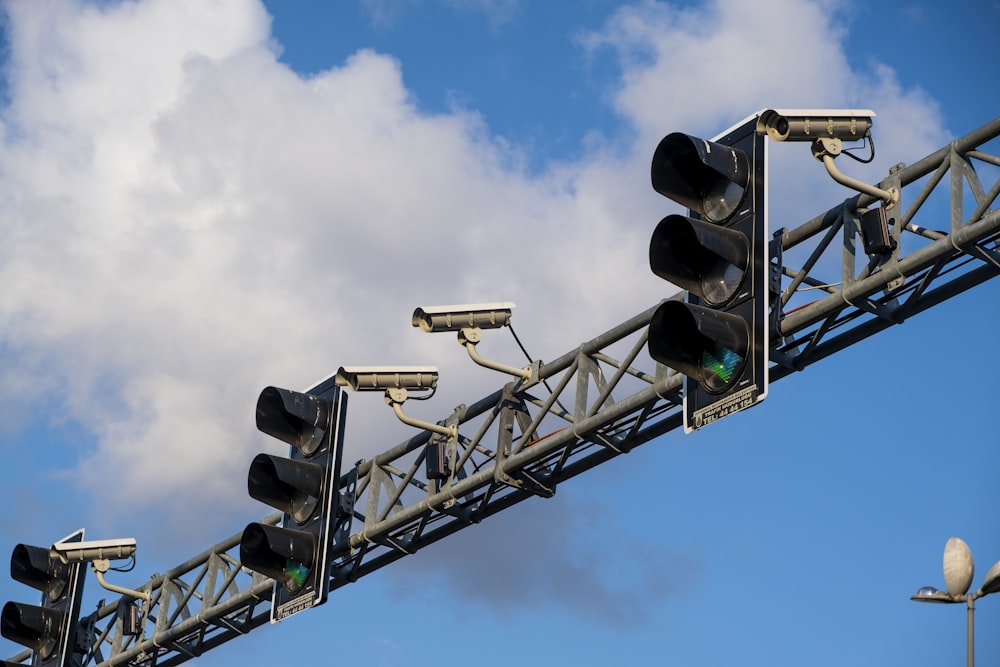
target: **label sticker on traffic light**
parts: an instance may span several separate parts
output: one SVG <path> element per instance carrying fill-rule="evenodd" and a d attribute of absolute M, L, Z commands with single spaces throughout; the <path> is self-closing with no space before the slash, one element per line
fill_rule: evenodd
<path fill-rule="evenodd" d="M 11 558 L 11 578 L 42 592 L 40 606 L 7 601 L 0 613 L 0 633 L 3 637 L 32 649 L 32 665 L 47 667 L 79 667 L 83 661 L 83 655 L 74 652 L 85 577 L 81 571 L 82 563 L 65 564 L 51 557 L 49 548 L 20 544 L 14 547 Z M 83 541 L 84 531 L 80 529 L 56 543 Z"/>
<path fill-rule="evenodd" d="M 767 395 L 769 279 L 766 186 L 766 145 L 763 135 L 756 133 L 756 115 L 710 141 L 680 133 L 668 134 L 658 145 L 652 160 L 651 179 L 654 190 L 688 208 L 688 215 L 668 215 L 659 222 L 651 238 L 649 256 L 653 273 L 687 291 L 685 301 L 663 301 L 650 321 L 648 348 L 651 358 L 685 375 L 684 406 L 685 433 L 761 402 Z"/>
<path fill-rule="evenodd" d="M 257 429 L 290 445 L 288 458 L 260 453 L 251 463 L 248 475 L 248 494 L 282 512 L 282 519 L 279 526 L 250 523 L 240 538 L 240 564 L 275 580 L 270 621 L 276 623 L 296 613 L 325 602 L 328 589 L 328 553 L 339 506 L 339 482 L 347 397 L 331 378 L 304 393 L 275 387 L 265 387 L 257 400 L 256 417 Z"/>

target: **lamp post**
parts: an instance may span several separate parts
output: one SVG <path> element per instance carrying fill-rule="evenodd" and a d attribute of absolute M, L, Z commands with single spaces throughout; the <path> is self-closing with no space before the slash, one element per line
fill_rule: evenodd
<path fill-rule="evenodd" d="M 991 593 L 1000 591 L 1000 561 L 994 564 L 988 572 L 981 587 L 973 593 L 967 593 L 974 575 L 974 564 L 971 551 L 964 541 L 956 537 L 950 537 L 946 544 L 943 559 L 943 568 L 946 590 L 942 591 L 930 586 L 921 587 L 910 599 L 916 601 L 950 604 L 965 603 L 967 607 L 967 667 L 974 667 L 974 621 L 975 600 Z"/>

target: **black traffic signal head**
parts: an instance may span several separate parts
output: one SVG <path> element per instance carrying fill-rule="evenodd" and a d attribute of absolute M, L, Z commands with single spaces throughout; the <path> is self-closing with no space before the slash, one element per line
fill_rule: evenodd
<path fill-rule="evenodd" d="M 671 133 L 662 139 L 654 153 L 651 169 L 651 179 L 654 190 L 695 212 L 709 222 L 720 223 L 731 217 L 745 199 L 750 181 L 750 161 L 745 152 L 737 148 L 708 141 L 680 133 Z"/>
<path fill-rule="evenodd" d="M 84 581 L 80 563 L 67 564 L 50 557 L 50 549 L 19 543 L 11 552 L 11 578 L 42 592 L 41 602 L 38 606 L 11 601 L 5 604 L 0 612 L 0 635 L 29 648 L 35 653 L 31 665 L 49 667 L 67 667 L 80 664 L 79 655 L 73 653 Z M 82 529 L 56 543 L 82 541 L 84 533 Z"/>
<path fill-rule="evenodd" d="M 329 400 L 307 393 L 302 393 L 274 387 L 267 387 L 261 393 L 258 399 L 256 413 L 256 423 L 259 430 L 296 448 L 305 456 L 311 456 L 321 445 L 328 426 L 330 406 Z"/>
<path fill-rule="evenodd" d="M 652 272 L 686 291 L 686 300 L 664 301 L 654 313 L 649 324 L 648 352 L 653 359 L 685 375 L 684 421 L 687 432 L 764 400 L 767 390 L 769 281 L 766 191 L 766 161 L 764 136 L 756 131 L 756 114 L 711 141 L 680 133 L 669 134 L 656 146 L 651 167 L 652 186 L 657 192 L 688 208 L 688 215 L 667 215 L 657 225 L 650 240 L 649 259 Z"/>
<path fill-rule="evenodd" d="M 344 420 L 346 416 L 346 396 L 332 377 L 304 393 L 269 386 L 261 392 L 257 403 L 256 419 L 259 430 L 289 444 L 289 457 L 258 454 L 250 465 L 247 484 L 249 495 L 283 513 L 280 526 L 252 523 L 245 528 L 240 541 L 240 564 L 275 580 L 271 619 L 273 623 L 325 601 L 328 588 L 328 554 L 335 523 L 340 519 L 339 489 Z"/>

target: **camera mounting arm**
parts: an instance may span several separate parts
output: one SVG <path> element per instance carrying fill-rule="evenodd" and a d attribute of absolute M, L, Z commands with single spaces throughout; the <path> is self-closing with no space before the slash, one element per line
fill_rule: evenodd
<path fill-rule="evenodd" d="M 97 559 L 90 562 L 93 573 L 95 573 L 98 583 L 107 590 L 127 596 L 143 600 L 147 603 L 151 601 L 151 593 L 148 591 L 139 591 L 119 586 L 106 581 L 104 575 L 110 568 L 110 561 L 106 559 Z"/>
<path fill-rule="evenodd" d="M 830 176 L 837 182 L 847 187 L 880 200 L 885 204 L 886 208 L 891 208 L 899 201 L 899 190 L 885 190 L 843 174 L 835 165 L 834 158 L 842 153 L 842 139 L 824 137 L 814 140 L 811 146 L 811 150 L 814 157 L 823 163 Z"/>

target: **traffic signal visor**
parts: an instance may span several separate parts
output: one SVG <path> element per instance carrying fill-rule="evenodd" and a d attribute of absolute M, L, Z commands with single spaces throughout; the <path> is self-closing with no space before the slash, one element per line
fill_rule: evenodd
<path fill-rule="evenodd" d="M 65 613 L 61 610 L 49 607 L 41 607 L 13 602 L 7 602 L 0 613 L 0 634 L 9 639 L 35 651 L 40 659 L 46 660 L 52 656 L 58 646 Z"/>
<path fill-rule="evenodd" d="M 45 594 L 50 601 L 55 602 L 62 596 L 66 588 L 70 575 L 69 566 L 51 558 L 48 549 L 40 547 L 22 544 L 17 544 L 13 550 L 11 560 L 11 578 L 15 580 L 38 590 Z"/>
<path fill-rule="evenodd" d="M 750 181 L 750 164 L 747 156 L 742 150 L 680 133 L 671 133 L 663 138 L 654 152 L 651 169 L 651 179 L 654 190 L 704 217 L 708 222 L 719 223 L 725 221 L 735 213 L 745 198 Z"/>
<path fill-rule="evenodd" d="M 248 492 L 250 496 L 275 508 L 291 516 L 296 523 L 302 525 L 312 517 L 321 499 L 325 474 L 322 466 L 307 461 L 295 460 L 260 453 L 252 461 L 248 476 Z"/>
<path fill-rule="evenodd" d="M 274 387 L 266 387 L 261 393 L 258 399 L 256 413 L 256 423 L 259 430 L 296 448 L 305 456 L 310 456 L 321 446 L 329 420 L 330 405 L 328 400 L 317 396 Z"/>
<path fill-rule="evenodd" d="M 650 324 L 650 332 L 670 331 L 670 335 L 650 335 L 648 346 L 651 357 L 697 381 L 710 393 L 718 393 L 728 388 L 739 378 L 748 356 L 749 344 L 749 332 L 745 320 L 738 316 L 727 313 L 677 301 L 665 301 L 655 311 Z"/>
<path fill-rule="evenodd" d="M 731 229 L 679 215 L 671 215 L 664 218 L 657 226 L 651 238 L 649 253 L 650 267 L 654 274 L 700 297 L 707 305 L 715 307 L 725 305 L 737 294 L 747 274 L 750 251 L 747 235 Z"/>
<path fill-rule="evenodd" d="M 292 594 L 299 592 L 309 580 L 310 575 L 317 564 L 316 559 L 317 548 L 315 536 L 307 531 L 294 530 L 258 523 L 251 523 L 245 529 L 240 540 L 240 562 L 251 569 L 272 578 Z"/>

